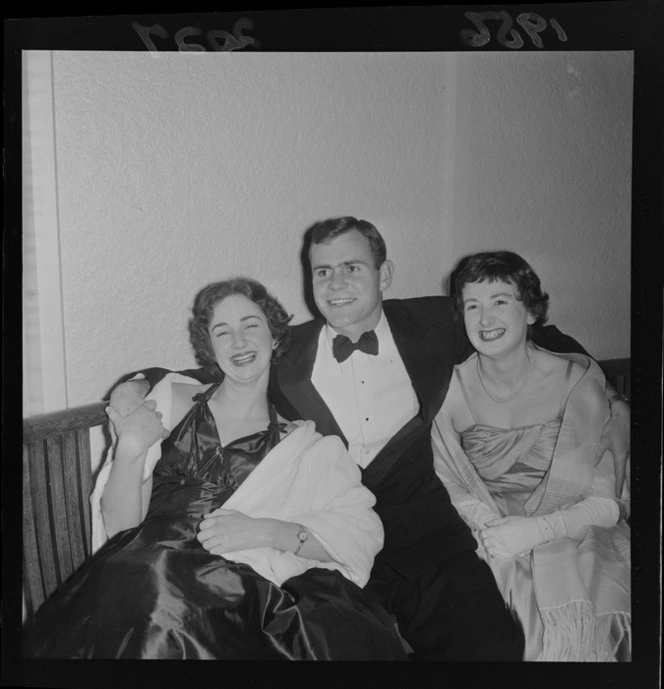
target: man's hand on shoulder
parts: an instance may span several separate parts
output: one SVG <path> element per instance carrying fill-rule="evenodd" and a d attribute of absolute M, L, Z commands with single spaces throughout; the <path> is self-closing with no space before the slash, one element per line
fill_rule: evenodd
<path fill-rule="evenodd" d="M 112 392 L 110 398 L 110 404 L 121 416 L 126 416 L 132 412 L 143 403 L 150 389 L 150 385 L 148 381 L 144 379 L 137 379 L 124 382 L 115 387 Z"/>
<path fill-rule="evenodd" d="M 616 484 L 615 489 L 617 499 L 621 497 L 626 474 L 626 468 L 630 450 L 630 407 L 624 400 L 613 400 L 610 407 L 611 415 L 604 426 L 600 442 L 598 456 L 598 462 L 607 450 L 611 451 L 614 461 Z"/>

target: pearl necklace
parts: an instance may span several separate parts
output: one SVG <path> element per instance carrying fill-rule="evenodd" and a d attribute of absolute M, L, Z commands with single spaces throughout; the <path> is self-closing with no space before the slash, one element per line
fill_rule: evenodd
<path fill-rule="evenodd" d="M 492 400 L 493 400 L 497 403 L 502 404 L 511 401 L 520 395 L 527 386 L 533 366 L 533 357 L 528 355 L 529 363 L 527 372 L 520 386 L 508 395 L 504 396 L 499 395 L 489 388 L 483 376 L 480 361 L 479 354 L 476 361 L 478 374 L 482 387 Z"/>

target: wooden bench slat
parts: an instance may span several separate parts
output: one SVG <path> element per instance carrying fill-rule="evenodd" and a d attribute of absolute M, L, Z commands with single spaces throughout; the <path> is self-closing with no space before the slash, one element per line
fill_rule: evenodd
<path fill-rule="evenodd" d="M 85 542 L 86 534 L 83 514 L 85 506 L 86 496 L 82 495 L 79 477 L 81 472 L 81 461 L 78 449 L 78 431 L 69 431 L 64 434 L 62 441 L 62 468 L 64 481 L 66 504 L 67 531 L 69 539 L 69 549 L 71 560 L 71 570 L 68 574 L 75 570 L 84 560 L 86 556 Z"/>
<path fill-rule="evenodd" d="M 48 471 L 49 491 L 49 506 L 52 538 L 54 543 L 54 557 L 58 579 L 58 587 L 69 575 L 73 570 L 69 540 L 69 527 L 67 519 L 66 498 L 63 469 L 63 457 L 62 436 L 60 437 L 49 437 L 45 440 Z"/>
<path fill-rule="evenodd" d="M 40 563 L 39 551 L 35 526 L 35 509 L 33 505 L 30 474 L 29 448 L 24 445 L 23 452 L 23 563 L 24 569 L 23 574 L 25 593 L 26 611 L 29 616 L 39 607 L 45 598 L 45 594 Z"/>
<path fill-rule="evenodd" d="M 76 432 L 77 447 L 79 462 L 78 478 L 80 483 L 79 492 L 81 503 L 80 507 L 83 517 L 83 532 L 84 536 L 83 543 L 85 558 L 90 557 L 92 550 L 91 546 L 92 541 L 91 505 L 90 498 L 94 487 L 92 479 L 91 466 L 91 453 L 89 429 L 83 429 Z"/>
<path fill-rule="evenodd" d="M 58 582 L 51 535 L 50 509 L 46 473 L 47 466 L 44 446 L 42 442 L 30 444 L 28 451 L 28 456 L 30 487 L 32 498 L 33 515 L 38 551 L 38 570 L 41 574 L 43 592 L 41 600 L 34 600 L 34 609 L 36 609 L 47 596 L 57 588 Z"/>

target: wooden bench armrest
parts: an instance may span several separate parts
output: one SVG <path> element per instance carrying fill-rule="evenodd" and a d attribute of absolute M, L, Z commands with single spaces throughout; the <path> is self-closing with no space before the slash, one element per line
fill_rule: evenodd
<path fill-rule="evenodd" d="M 91 458 L 89 429 L 105 423 L 104 402 L 30 418 L 23 421 L 23 569 L 24 595 L 26 614 L 31 615 L 51 593 L 57 589 L 82 563 L 91 553 L 91 514 L 89 498 L 92 491 Z"/>

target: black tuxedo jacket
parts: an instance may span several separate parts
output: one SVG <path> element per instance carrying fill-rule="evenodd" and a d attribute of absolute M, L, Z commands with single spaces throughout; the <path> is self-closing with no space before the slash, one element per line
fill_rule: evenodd
<path fill-rule="evenodd" d="M 420 404 L 419 413 L 395 433 L 366 469 L 362 469 L 363 483 L 377 496 L 375 510 L 381 518 L 385 529 L 385 544 L 377 559 L 406 578 L 417 576 L 450 555 L 461 550 L 477 548 L 469 529 L 451 503 L 447 492 L 434 472 L 430 433 L 432 421 L 442 405 L 455 364 L 464 360 L 472 351 L 461 322 L 455 319 L 453 301 L 448 297 L 423 297 L 404 300 L 387 300 L 382 304 L 392 334 Z M 313 420 L 322 435 L 337 435 L 347 442 L 333 415 L 312 384 L 311 375 L 317 351 L 318 336 L 325 321 L 319 319 L 292 327 L 290 347 L 271 371 L 270 396 L 278 412 L 289 420 L 304 419 Z M 539 330 L 532 339 L 548 349 L 561 352 L 584 351 L 576 342 L 550 326 Z M 181 371 L 205 383 L 213 380 L 210 373 L 202 369 Z M 166 369 L 148 369 L 143 372 L 153 386 L 166 373 Z"/>

